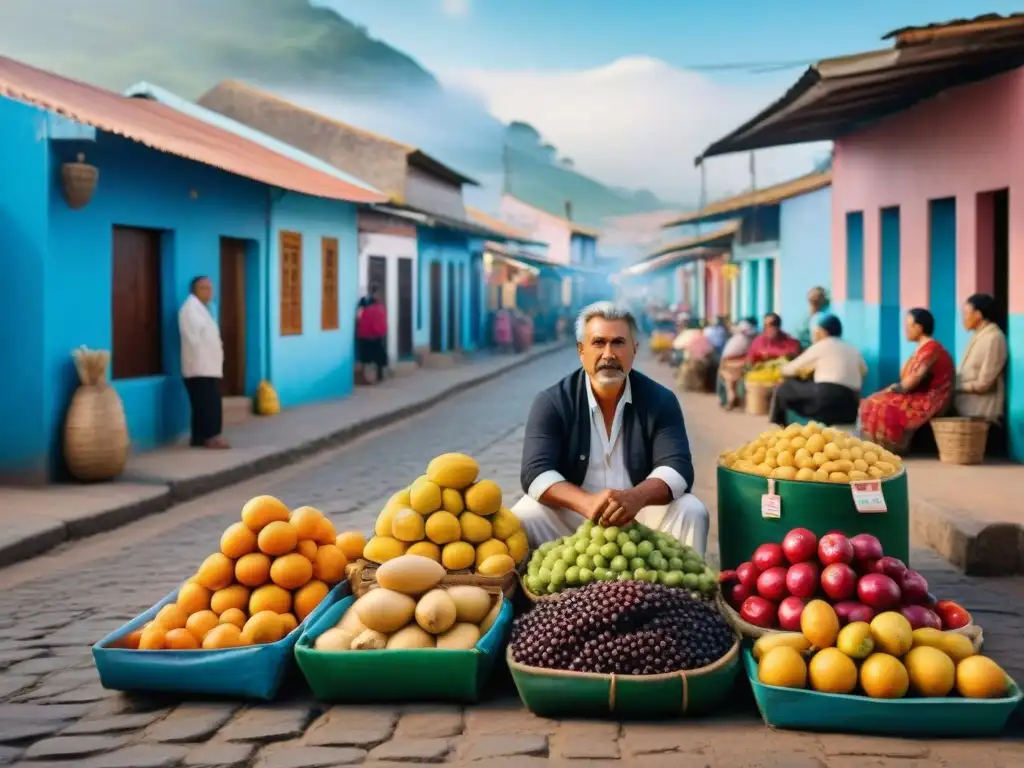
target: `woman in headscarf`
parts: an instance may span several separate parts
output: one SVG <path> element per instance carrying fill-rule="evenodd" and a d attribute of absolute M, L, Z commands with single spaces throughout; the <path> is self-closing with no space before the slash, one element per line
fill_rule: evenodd
<path fill-rule="evenodd" d="M 914 433 L 933 419 L 944 414 L 952 403 L 955 374 L 955 364 L 948 351 L 933 337 L 935 321 L 931 313 L 924 308 L 915 308 L 908 311 L 905 322 L 905 333 L 908 340 L 916 343 L 916 350 L 903 367 L 899 381 L 861 401 L 859 412 L 860 433 L 863 437 L 897 454 L 904 455 L 908 452 Z"/>
<path fill-rule="evenodd" d="M 996 302 L 992 296 L 987 294 L 974 294 L 967 299 L 963 308 L 963 323 L 965 328 L 973 333 L 958 369 L 955 398 L 955 410 L 959 416 L 983 418 L 992 423 L 999 423 L 1004 416 L 1005 402 L 1005 371 L 1008 357 L 1006 337 L 997 324 Z"/>
<path fill-rule="evenodd" d="M 744 318 L 733 327 L 733 332 L 722 350 L 718 371 L 719 386 L 718 390 L 720 405 L 728 411 L 738 406 L 741 395 L 740 388 L 747 365 L 747 355 L 751 344 L 756 334 L 756 321 Z"/>

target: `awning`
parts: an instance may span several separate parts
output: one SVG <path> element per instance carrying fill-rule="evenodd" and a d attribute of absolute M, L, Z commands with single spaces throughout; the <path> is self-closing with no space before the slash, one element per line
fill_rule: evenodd
<path fill-rule="evenodd" d="M 649 274 L 671 268 L 702 259 L 709 260 L 721 256 L 726 250 L 719 248 L 709 248 L 699 247 L 683 251 L 679 251 L 635 263 L 621 270 L 616 274 L 621 277 L 635 277 Z"/>
<path fill-rule="evenodd" d="M 700 210 L 691 212 L 664 224 L 665 229 L 687 224 L 714 223 L 745 216 L 753 209 L 760 206 L 776 205 L 786 200 L 824 188 L 831 184 L 831 172 L 808 174 L 785 182 L 710 203 Z"/>
<path fill-rule="evenodd" d="M 0 96 L 27 103 L 105 132 L 122 136 L 158 151 L 168 153 L 272 186 L 313 196 L 359 203 L 376 203 L 386 199 L 383 194 L 313 169 L 301 163 L 233 133 L 204 122 L 155 101 L 132 98 L 45 71 L 5 57 L 0 57 Z"/>
<path fill-rule="evenodd" d="M 648 255 L 644 260 L 654 259 L 664 255 L 701 247 L 711 248 L 730 245 L 740 227 L 740 221 L 732 221 L 727 224 L 711 232 L 680 239 L 659 247 Z"/>
<path fill-rule="evenodd" d="M 835 139 L 887 116 L 901 112 L 948 89 L 986 79 L 1024 65 L 1024 18 L 1013 17 L 998 24 L 975 22 L 949 24 L 923 31 L 919 29 L 896 31 L 896 48 L 823 60 L 810 68 L 780 99 L 734 131 L 709 146 L 695 161 L 698 166 L 707 157 L 776 146 Z"/>
<path fill-rule="evenodd" d="M 487 242 L 484 251 L 504 260 L 512 260 L 532 267 L 542 274 L 561 277 L 567 277 L 579 274 L 601 275 L 605 273 L 600 270 L 573 264 L 560 263 L 520 249 L 513 249 L 494 242 Z"/>

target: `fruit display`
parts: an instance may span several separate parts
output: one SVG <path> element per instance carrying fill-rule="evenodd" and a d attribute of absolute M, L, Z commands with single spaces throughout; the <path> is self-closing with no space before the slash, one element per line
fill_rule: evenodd
<path fill-rule="evenodd" d="M 671 331 L 661 330 L 656 330 L 651 333 L 650 340 L 650 350 L 654 353 L 664 353 L 672 350 L 675 337 L 675 333 Z"/>
<path fill-rule="evenodd" d="M 877 699 L 900 699 L 906 697 L 946 697 L 956 695 L 971 699 L 999 699 L 1009 695 L 1014 683 L 996 662 L 975 652 L 972 642 L 963 635 L 928 627 L 914 628 L 905 616 L 895 611 L 885 611 L 866 621 L 853 621 L 840 628 L 841 621 L 833 607 L 819 599 L 808 604 L 797 632 L 762 636 L 751 650 L 757 663 L 757 680 L 766 685 L 788 688 L 805 688 L 822 693 L 855 694 Z"/>
<path fill-rule="evenodd" d="M 754 440 L 735 451 L 722 454 L 720 458 L 721 466 L 740 472 L 778 479 L 814 482 L 847 483 L 858 480 L 883 479 L 895 476 L 904 470 L 902 459 L 878 445 L 816 422 L 804 425 L 794 423 L 782 429 L 766 431 Z"/>
<path fill-rule="evenodd" d="M 336 543 L 336 532 L 329 518 L 308 505 L 292 510 L 272 496 L 257 496 L 244 504 L 240 521 L 229 526 L 221 537 L 219 550 L 205 559 L 197 571 L 178 591 L 175 602 L 163 606 L 151 622 L 121 638 L 116 647 L 134 650 L 209 650 L 275 643 L 291 633 L 320 604 L 333 586 L 344 578 L 348 558 Z"/>
<path fill-rule="evenodd" d="M 540 602 L 533 609 L 516 619 L 512 629 L 511 656 L 516 663 L 544 669 L 623 675 L 652 675 L 705 667 L 724 657 L 737 642 L 734 631 L 710 603 L 694 598 L 684 591 L 644 581 L 593 582 L 556 600 Z"/>
<path fill-rule="evenodd" d="M 433 459 L 422 476 L 390 498 L 377 517 L 373 536 L 362 549 L 362 558 L 380 565 L 405 554 L 414 554 L 434 560 L 449 571 L 472 571 L 483 576 L 500 577 L 512 571 L 528 554 L 528 541 L 517 516 L 502 504 L 502 490 L 493 480 L 479 479 L 479 464 L 465 454 L 445 453 Z"/>
<path fill-rule="evenodd" d="M 390 560 L 379 567 L 376 575 L 378 586 L 357 599 L 336 625 L 317 637 L 313 648 L 322 651 L 401 650 L 417 649 L 468 650 L 474 647 L 497 619 L 503 598 L 476 586 L 439 586 L 447 571 L 442 565 L 428 557 L 406 554 Z"/>
<path fill-rule="evenodd" d="M 585 520 L 574 534 L 544 544 L 535 550 L 527 568 L 524 584 L 534 595 L 552 595 L 569 588 L 584 586 L 592 582 L 639 580 L 686 589 L 707 597 L 718 591 L 716 573 L 708 567 L 697 552 L 670 536 L 634 522 L 625 527 L 604 527 Z"/>
<path fill-rule="evenodd" d="M 897 558 L 885 556 L 880 541 L 868 533 L 848 537 L 840 532 L 832 532 L 819 538 L 807 528 L 794 528 L 786 534 L 781 544 L 765 543 L 757 548 L 750 559 L 733 570 L 723 571 L 720 576 L 722 595 L 745 622 L 764 629 L 797 630 L 810 601 L 820 598 L 832 606 L 841 624 L 870 621 L 881 612 L 896 611 L 905 617 L 913 629 L 927 627 L 939 630 L 961 629 L 971 623 L 970 614 L 955 602 L 938 599 L 931 593 L 926 579 Z"/>
<path fill-rule="evenodd" d="M 773 386 L 782 380 L 782 366 L 786 363 L 786 358 L 777 358 L 768 361 L 764 361 L 756 364 L 744 375 L 744 380 L 747 385 L 751 384 L 763 386 Z"/>

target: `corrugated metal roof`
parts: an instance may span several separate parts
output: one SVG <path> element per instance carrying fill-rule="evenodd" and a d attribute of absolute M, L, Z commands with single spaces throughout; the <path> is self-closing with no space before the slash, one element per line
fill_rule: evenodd
<path fill-rule="evenodd" d="M 480 186 L 476 180 L 458 171 L 416 147 L 320 113 L 244 82 L 236 80 L 225 80 L 212 88 L 200 98 L 200 100 L 220 92 L 243 92 L 253 99 L 276 103 L 280 107 L 302 113 L 313 118 L 322 125 L 330 125 L 338 129 L 365 136 L 401 149 L 406 152 L 408 163 L 455 183 Z"/>
<path fill-rule="evenodd" d="M 824 60 L 809 68 L 781 98 L 731 133 L 709 146 L 695 161 L 698 166 L 704 158 L 736 152 L 814 141 L 831 140 L 911 107 L 948 89 L 986 79 L 1024 65 L 1024 24 L 1015 23 L 994 28 L 970 29 L 949 37 L 938 37 L 924 43 Z"/>
<path fill-rule="evenodd" d="M 921 26 L 908 26 L 893 30 L 883 35 L 882 40 L 894 39 L 897 47 L 927 43 L 938 39 L 989 31 L 1024 24 L 1024 13 L 1013 13 L 1005 15 L 990 13 L 967 19 L 955 19 L 944 22 L 936 22 Z"/>
<path fill-rule="evenodd" d="M 732 221 L 713 231 L 677 240 L 660 247 L 648 255 L 641 263 L 669 254 L 684 252 L 701 247 L 712 247 L 729 245 L 740 227 L 740 221 Z"/>
<path fill-rule="evenodd" d="M 240 136 L 256 143 L 276 153 L 290 158 L 316 171 L 327 174 L 347 183 L 361 187 L 369 192 L 384 196 L 382 192 L 366 182 L 318 158 L 240 122 L 190 101 L 167 90 L 146 82 L 140 82 L 126 89 L 124 95 L 131 98 L 144 98 L 154 100 L 188 116 Z"/>
<path fill-rule="evenodd" d="M 131 139 L 159 151 L 169 153 L 273 186 L 314 196 L 360 203 L 374 203 L 385 199 L 380 194 L 307 167 L 296 161 L 234 134 L 195 119 L 157 102 L 130 98 L 21 63 L 5 57 L 0 57 L 0 95 L 30 104 L 104 131 Z"/>
<path fill-rule="evenodd" d="M 466 211 L 470 219 L 479 224 L 505 236 L 509 239 L 528 244 L 548 245 L 547 243 L 537 240 L 529 233 L 513 226 L 474 207 L 467 206 Z"/>
<path fill-rule="evenodd" d="M 740 215 L 748 209 L 759 206 L 776 205 L 785 200 L 821 189 L 831 184 L 831 172 L 809 174 L 768 187 L 710 203 L 702 209 L 684 215 L 663 225 L 667 228 L 688 224 L 702 223 L 735 215 Z"/>
<path fill-rule="evenodd" d="M 701 259 L 711 259 L 719 257 L 724 251 L 720 248 L 698 247 L 683 251 L 676 251 L 657 257 L 638 262 L 620 270 L 615 274 L 625 277 L 633 277 L 658 271 Z"/>

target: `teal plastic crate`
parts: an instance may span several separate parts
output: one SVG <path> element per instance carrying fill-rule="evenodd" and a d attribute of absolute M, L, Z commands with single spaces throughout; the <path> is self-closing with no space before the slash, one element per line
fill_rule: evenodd
<path fill-rule="evenodd" d="M 791 689 L 762 684 L 757 677 L 757 663 L 748 647 L 743 649 L 743 661 L 757 705 L 766 724 L 775 728 L 796 730 L 904 737 L 964 737 L 995 736 L 1003 731 L 1009 718 L 1023 698 L 1019 687 L 1013 682 L 1009 697 L 998 699 L 968 699 L 957 697 L 930 698 L 874 699 L 865 696 L 823 693 L 802 689 Z"/>
<path fill-rule="evenodd" d="M 336 625 L 355 601 L 356 597 L 346 597 L 326 611 L 302 635 L 293 650 L 299 667 L 316 697 L 322 701 L 354 703 L 419 701 L 472 703 L 478 700 L 490 676 L 496 661 L 507 645 L 514 614 L 512 601 L 506 598 L 493 625 L 472 650 L 421 649 L 341 651 L 317 651 L 313 646 L 319 636 Z"/>
<path fill-rule="evenodd" d="M 335 586 L 300 626 L 276 643 L 218 650 L 134 650 L 112 647 L 113 643 L 153 619 L 161 608 L 176 601 L 178 590 L 172 592 L 147 611 L 100 640 L 91 649 L 103 688 L 121 691 L 150 692 L 264 700 L 272 700 L 289 674 L 294 671 L 294 647 L 303 631 L 342 597 L 351 593 L 347 579 Z"/>

